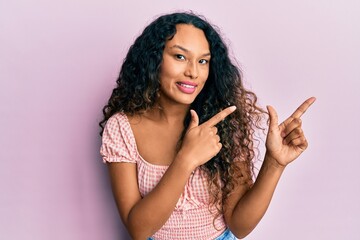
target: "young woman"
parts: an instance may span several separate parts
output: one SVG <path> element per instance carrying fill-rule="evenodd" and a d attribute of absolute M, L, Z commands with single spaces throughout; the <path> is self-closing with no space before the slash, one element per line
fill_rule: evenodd
<path fill-rule="evenodd" d="M 108 166 L 114 195 L 121 218 L 129 233 L 133 239 L 228 239 L 243 238 L 253 230 L 264 214 L 269 204 L 278 181 L 286 165 L 298 157 L 307 147 L 307 142 L 302 130 L 300 117 L 316 99 L 310 97 L 286 120 L 278 126 L 277 112 L 268 105 L 269 121 L 269 131 L 267 136 L 265 158 L 255 182 L 253 182 L 254 134 L 265 112 L 256 103 L 256 95 L 244 88 L 239 70 L 230 60 L 227 48 L 216 30 L 203 18 L 191 13 L 175 13 L 159 17 L 147 27 L 130 48 L 120 72 L 116 87 L 103 111 L 104 117 L 100 124 L 103 143 L 101 149 L 101 155 Z"/>

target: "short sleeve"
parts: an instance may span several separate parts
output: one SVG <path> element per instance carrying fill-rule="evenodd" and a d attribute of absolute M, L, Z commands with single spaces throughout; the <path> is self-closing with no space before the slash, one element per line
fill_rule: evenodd
<path fill-rule="evenodd" d="M 103 132 L 102 141 L 100 152 L 104 163 L 111 162 L 119 162 L 136 163 L 136 147 L 134 143 L 133 135 L 128 121 L 125 115 L 117 114 L 108 119 Z"/>

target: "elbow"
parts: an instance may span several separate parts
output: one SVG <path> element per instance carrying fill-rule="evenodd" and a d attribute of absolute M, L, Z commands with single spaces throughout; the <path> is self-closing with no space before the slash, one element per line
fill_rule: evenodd
<path fill-rule="evenodd" d="M 130 216 L 128 216 L 126 227 L 131 239 L 138 240 L 142 240 L 147 239 L 153 235 L 156 231 L 152 228 L 152 225 L 145 221 L 145 222 L 138 219 L 135 219 Z"/>
<path fill-rule="evenodd" d="M 131 238 L 131 239 L 136 240 L 141 240 L 148 239 L 148 236 L 142 235 L 144 234 L 136 233 L 136 231 L 134 232 L 130 232 L 129 230 L 129 234 Z"/>
<path fill-rule="evenodd" d="M 142 232 L 137 229 L 137 227 L 130 223 L 132 222 L 128 221 L 125 223 L 124 221 L 124 224 L 128 233 L 132 240 L 133 239 L 147 239 L 145 238 L 144 238 L 144 234 L 142 234 Z"/>
<path fill-rule="evenodd" d="M 240 239 L 244 239 L 246 237 L 254 230 L 255 226 L 251 225 L 252 226 L 246 226 L 246 224 L 238 224 L 234 225 L 230 224 L 228 226 L 230 230 L 235 236 L 236 238 Z"/>
<path fill-rule="evenodd" d="M 138 240 L 142 240 L 146 239 L 151 236 L 151 235 L 144 231 L 142 231 L 142 229 L 137 228 L 134 226 L 127 226 L 127 230 L 129 235 L 131 238 L 131 239 Z"/>
<path fill-rule="evenodd" d="M 141 231 L 141 229 L 131 228 L 132 227 L 128 228 L 130 227 L 127 228 L 129 234 L 131 238 L 131 239 L 138 240 L 142 240 L 147 239 L 153 235 L 151 234 L 146 231 Z"/>
<path fill-rule="evenodd" d="M 233 233 L 237 239 L 243 239 L 248 236 L 251 232 L 251 231 L 247 233 Z"/>

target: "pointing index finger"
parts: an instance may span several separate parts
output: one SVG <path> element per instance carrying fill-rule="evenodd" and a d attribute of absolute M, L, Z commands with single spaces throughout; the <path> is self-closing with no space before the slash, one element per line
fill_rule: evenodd
<path fill-rule="evenodd" d="M 230 106 L 221 111 L 215 115 L 207 121 L 202 124 L 209 127 L 212 127 L 216 125 L 216 124 L 220 122 L 233 112 L 235 111 L 236 107 L 237 106 Z"/>
<path fill-rule="evenodd" d="M 300 118 L 306 111 L 315 101 L 317 99 L 314 97 L 312 97 L 308 99 L 299 106 L 291 116 L 291 117 L 296 118 Z"/>

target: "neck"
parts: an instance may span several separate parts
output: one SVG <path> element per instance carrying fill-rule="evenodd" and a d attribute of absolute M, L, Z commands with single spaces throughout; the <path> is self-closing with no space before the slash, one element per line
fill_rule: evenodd
<path fill-rule="evenodd" d="M 148 112 L 147 116 L 155 121 L 157 121 L 162 122 L 171 125 L 183 124 L 185 117 L 189 110 L 190 105 L 178 104 L 164 104 L 158 103 L 153 109 Z"/>

